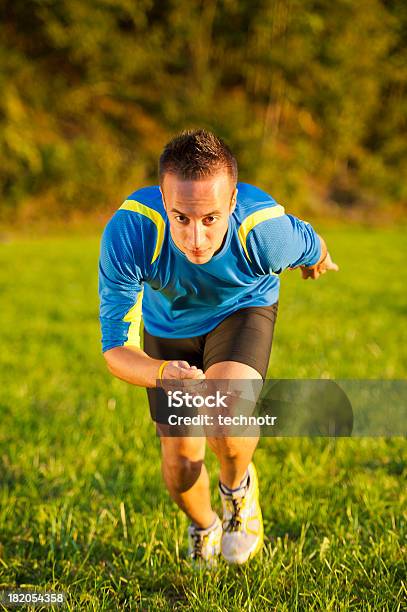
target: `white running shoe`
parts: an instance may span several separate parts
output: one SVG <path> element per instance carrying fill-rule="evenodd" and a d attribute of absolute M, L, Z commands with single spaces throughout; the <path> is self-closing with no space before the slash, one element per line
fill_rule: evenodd
<path fill-rule="evenodd" d="M 198 564 L 202 562 L 208 566 L 216 564 L 221 548 L 222 524 L 217 514 L 213 525 L 204 530 L 199 528 L 192 524 L 188 527 L 188 542 L 189 546 L 188 555 L 190 559 Z"/>
<path fill-rule="evenodd" d="M 252 462 L 247 469 L 249 475 L 247 485 L 241 490 L 227 494 L 219 487 L 222 499 L 223 513 L 223 533 L 221 543 L 221 551 L 223 556 L 228 563 L 243 564 L 259 552 L 263 544 L 263 526 L 262 515 L 259 500 L 259 491 L 257 473 Z"/>

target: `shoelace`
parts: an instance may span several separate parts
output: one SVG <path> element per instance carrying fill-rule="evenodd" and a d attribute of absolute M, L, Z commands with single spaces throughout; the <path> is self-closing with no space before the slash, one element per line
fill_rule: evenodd
<path fill-rule="evenodd" d="M 233 503 L 231 508 L 232 516 L 228 522 L 225 528 L 225 532 L 237 532 L 242 530 L 242 520 L 240 516 L 240 511 L 244 508 L 245 500 L 244 496 L 239 498 L 232 498 L 226 501 Z"/>
<path fill-rule="evenodd" d="M 204 542 L 208 539 L 208 534 L 202 535 L 198 532 L 196 530 L 193 534 L 194 546 L 192 554 L 192 558 L 195 559 L 202 557 L 202 550 Z"/>

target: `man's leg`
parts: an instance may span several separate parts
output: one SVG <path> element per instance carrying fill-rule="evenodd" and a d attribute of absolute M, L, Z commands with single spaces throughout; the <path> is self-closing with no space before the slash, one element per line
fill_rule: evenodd
<path fill-rule="evenodd" d="M 211 507 L 208 475 L 204 464 L 205 446 L 205 438 L 160 437 L 162 453 L 162 472 L 165 483 L 172 498 L 198 528 L 205 529 L 212 525 L 216 517 Z"/>
<path fill-rule="evenodd" d="M 270 306 L 262 307 L 250 307 L 239 310 L 229 316 L 211 332 L 207 336 L 205 345 L 204 358 L 205 374 L 208 379 L 239 381 L 239 380 L 256 381 L 253 398 L 256 399 L 261 386 L 262 379 L 266 377 L 272 343 L 274 327 L 278 309 L 278 302 Z M 237 488 L 244 476 L 258 442 L 258 434 L 259 428 L 249 428 L 247 437 L 226 436 L 218 437 L 208 437 L 208 444 L 217 456 L 220 462 L 220 474 L 221 482 L 231 489 Z"/>
<path fill-rule="evenodd" d="M 246 474 L 248 466 L 251 461 L 259 440 L 259 435 L 253 435 L 249 437 L 207 437 L 208 444 L 217 456 L 220 463 L 220 480 L 222 484 L 231 489 L 237 488 Z M 261 380 L 261 375 L 253 368 L 245 364 L 232 361 L 225 361 L 215 364 L 209 367 L 206 372 L 207 379 L 220 380 Z"/>
<path fill-rule="evenodd" d="M 257 427 L 255 436 L 251 428 L 252 436 L 244 438 L 225 435 L 221 437 L 208 438 L 208 443 L 218 457 L 220 464 L 220 480 L 219 487 L 222 501 L 223 511 L 221 551 L 226 561 L 236 564 L 241 564 L 247 561 L 261 550 L 263 543 L 263 527 L 262 514 L 259 502 L 259 490 L 256 470 L 251 460 L 259 439 Z M 208 367 L 206 374 L 207 378 L 217 380 L 227 379 L 236 381 L 243 380 L 262 380 L 259 372 L 250 366 L 235 361 L 223 361 Z M 253 393 L 253 403 L 258 398 Z"/>
<path fill-rule="evenodd" d="M 155 389 L 147 389 L 151 415 L 156 424 L 161 444 L 162 460 L 162 472 L 165 484 L 172 498 L 176 503 L 198 527 L 205 528 L 213 523 L 215 516 L 210 503 L 209 479 L 204 463 L 206 437 L 177 437 L 171 434 L 171 427 L 164 422 L 168 409 L 166 395 Z M 180 339 L 160 338 L 151 335 L 144 329 L 144 350 L 152 357 L 159 359 L 172 359 L 182 360 L 202 368 L 202 343 L 200 337 Z"/>

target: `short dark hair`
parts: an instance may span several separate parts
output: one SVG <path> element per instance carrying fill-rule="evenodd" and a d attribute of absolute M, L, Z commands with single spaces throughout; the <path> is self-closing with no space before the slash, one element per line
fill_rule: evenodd
<path fill-rule="evenodd" d="M 182 132 L 165 145 L 159 160 L 159 175 L 161 184 L 165 174 L 170 173 L 174 174 L 185 180 L 198 180 L 213 176 L 225 169 L 233 181 L 237 181 L 238 172 L 236 160 L 229 148 L 223 141 L 214 134 L 204 129 L 186 130 Z"/>

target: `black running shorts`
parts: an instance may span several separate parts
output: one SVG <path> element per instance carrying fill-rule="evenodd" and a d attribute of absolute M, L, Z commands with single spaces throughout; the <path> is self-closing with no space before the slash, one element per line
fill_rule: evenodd
<path fill-rule="evenodd" d="M 264 379 L 267 373 L 275 323 L 278 309 L 278 302 L 270 306 L 260 307 L 249 307 L 237 311 L 222 321 L 218 326 L 208 333 L 203 335 L 189 338 L 165 338 L 152 336 L 144 329 L 144 350 L 151 358 L 167 360 L 183 360 L 205 371 L 213 364 L 225 361 L 236 361 L 247 365 L 255 369 Z M 151 413 L 155 415 L 156 391 L 147 389 Z"/>

